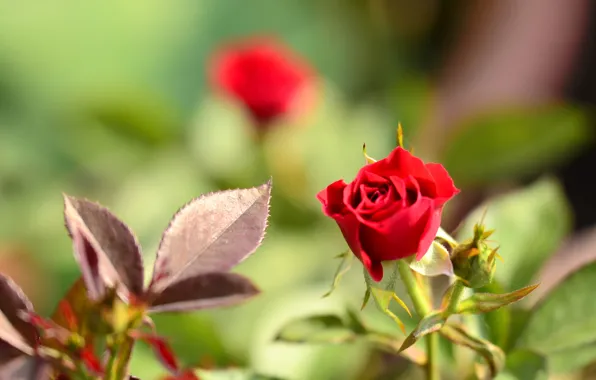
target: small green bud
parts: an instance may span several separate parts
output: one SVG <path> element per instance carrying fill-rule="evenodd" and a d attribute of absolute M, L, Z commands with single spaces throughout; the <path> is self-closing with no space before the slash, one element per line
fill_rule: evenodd
<path fill-rule="evenodd" d="M 475 224 L 473 238 L 465 241 L 455 247 L 451 255 L 455 275 L 461 278 L 466 286 L 472 288 L 479 288 L 489 284 L 493 279 L 496 268 L 496 258 L 498 257 L 497 248 L 492 248 L 487 244 L 486 240 L 494 231 L 486 231 L 484 225 L 480 224 Z"/>

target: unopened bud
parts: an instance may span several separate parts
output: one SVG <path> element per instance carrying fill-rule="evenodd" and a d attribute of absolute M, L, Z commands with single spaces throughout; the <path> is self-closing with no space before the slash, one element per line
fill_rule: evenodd
<path fill-rule="evenodd" d="M 461 278 L 466 286 L 472 288 L 480 288 L 492 282 L 496 268 L 496 258 L 498 257 L 497 248 L 492 248 L 487 244 L 486 240 L 494 231 L 486 231 L 483 224 L 477 224 L 474 228 L 474 234 L 473 238 L 463 242 L 455 247 L 451 255 L 455 275 Z"/>

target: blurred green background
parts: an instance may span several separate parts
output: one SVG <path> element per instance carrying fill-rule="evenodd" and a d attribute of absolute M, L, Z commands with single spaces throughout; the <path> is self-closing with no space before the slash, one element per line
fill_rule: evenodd
<path fill-rule="evenodd" d="M 159 332 L 170 337 L 174 348 L 186 364 L 253 367 L 261 373 L 295 379 L 356 379 L 373 378 L 384 358 L 364 345 L 304 347 L 270 342 L 278 328 L 291 318 L 319 310 L 343 310 L 346 305 L 359 306 L 365 290 L 359 262 L 330 298 L 321 298 L 330 285 L 337 263 L 332 258 L 346 248 L 336 224 L 322 216 L 315 194 L 339 177 L 350 181 L 364 161 L 360 149 L 365 141 L 369 155 L 382 159 L 395 145 L 395 129 L 399 120 L 405 126 L 406 142 L 424 157 L 445 163 L 463 193 L 446 212 L 446 228 L 454 228 L 466 213 L 489 195 L 518 186 L 556 167 L 587 147 L 591 137 L 590 116 L 585 107 L 562 99 L 556 91 L 542 90 L 538 79 L 530 83 L 535 92 L 493 90 L 491 83 L 505 86 L 516 68 L 488 69 L 478 77 L 471 65 L 484 65 L 473 57 L 509 53 L 497 46 L 484 52 L 460 37 L 462 24 L 477 29 L 476 15 L 497 13 L 494 4 L 478 7 L 476 2 L 359 0 L 175 0 L 82 2 L 66 1 L 0 1 L 0 270 L 16 279 L 42 314 L 48 314 L 79 274 L 62 220 L 62 192 L 99 201 L 132 226 L 144 248 L 146 267 L 150 269 L 160 235 L 179 206 L 202 193 L 223 188 L 256 186 L 272 176 L 274 185 L 270 227 L 263 246 L 237 270 L 250 276 L 264 293 L 246 305 L 210 312 L 156 317 Z M 254 35 L 274 35 L 309 62 L 319 75 L 316 106 L 299 121 L 277 123 L 261 147 L 251 138 L 249 118 L 237 102 L 219 97 L 207 86 L 206 61 L 219 44 Z M 501 217 L 506 228 L 500 235 L 505 263 L 498 278 L 512 287 L 526 285 L 571 228 L 572 217 L 560 186 L 552 179 L 534 186 L 523 200 L 504 202 Z M 133 360 L 133 373 L 146 380 L 162 372 L 148 349 L 139 345 Z M 372 307 L 364 312 L 367 321 L 400 332 Z M 536 254 L 530 264 L 514 259 L 520 243 Z M 510 226 L 522 217 L 525 234 Z M 524 52 L 512 51 L 514 61 L 525 62 Z M 530 227 L 545 220 L 550 230 Z"/>

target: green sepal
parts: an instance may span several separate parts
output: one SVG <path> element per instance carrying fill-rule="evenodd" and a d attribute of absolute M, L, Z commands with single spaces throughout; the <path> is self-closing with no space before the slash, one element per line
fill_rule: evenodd
<path fill-rule="evenodd" d="M 451 301 L 453 294 L 454 289 L 458 280 L 456 280 L 446 289 L 441 302 L 441 309 L 444 310 L 446 309 Z"/>
<path fill-rule="evenodd" d="M 387 282 L 384 287 L 384 289 L 374 286 L 374 282 L 365 267 L 364 272 L 365 280 L 367 287 L 362 307 L 363 309 L 371 295 L 375 302 L 375 304 L 379 310 L 388 316 L 394 321 L 395 321 L 400 329 L 404 334 L 406 333 L 404 324 L 399 317 L 389 310 L 391 300 L 395 300 L 411 317 L 411 312 L 404 302 L 397 296 L 394 289 L 397 281 L 399 278 L 399 274 L 397 262 L 393 262 L 386 264 L 393 266 L 392 271 Z"/>
<path fill-rule="evenodd" d="M 458 243 L 451 235 L 446 232 L 443 228 L 439 227 L 437 231 L 436 237 L 435 239 L 443 240 L 444 241 L 452 248 L 457 247 Z"/>
<path fill-rule="evenodd" d="M 367 304 L 370 299 L 371 292 L 370 287 L 367 287 L 365 294 L 363 298 L 363 301 L 361 306 L 361 310 L 363 310 L 365 308 Z"/>
<path fill-rule="evenodd" d="M 384 290 L 376 288 L 371 288 L 371 293 L 374 300 L 376 304 L 380 309 L 384 313 L 392 319 L 397 323 L 401 331 L 405 334 L 406 332 L 404 324 L 399 317 L 389 310 L 391 300 L 395 300 L 411 315 L 409 310 L 403 301 L 396 295 L 394 291 L 388 290 Z"/>
<path fill-rule="evenodd" d="M 400 121 L 400 124 L 399 122 L 398 125 L 396 133 L 396 140 L 397 146 L 402 148 L 405 149 L 404 143 L 403 132 L 403 128 Z"/>
<path fill-rule="evenodd" d="M 426 254 L 419 260 L 417 260 L 412 256 L 409 266 L 414 271 L 422 275 L 431 277 L 433 276 L 446 275 L 451 277 L 454 276 L 454 271 L 449 252 L 443 245 L 436 241 L 433 241 Z"/>
<path fill-rule="evenodd" d="M 333 281 L 330 290 L 321 297 L 325 298 L 331 295 L 336 288 L 338 286 L 343 275 L 348 272 L 351 267 L 353 257 L 355 256 L 348 250 L 336 256 L 335 258 L 340 258 L 341 260 L 335 273 Z"/>
<path fill-rule="evenodd" d="M 368 155 L 366 151 L 366 144 L 363 144 L 362 150 L 365 160 L 366 164 L 371 164 L 377 162 L 377 160 L 369 156 Z"/>
<path fill-rule="evenodd" d="M 459 314 L 475 314 L 486 313 L 500 308 L 520 300 L 529 294 L 539 286 L 539 284 L 535 284 L 517 290 L 512 292 L 502 294 L 484 293 L 477 293 L 459 303 L 456 313 Z"/>

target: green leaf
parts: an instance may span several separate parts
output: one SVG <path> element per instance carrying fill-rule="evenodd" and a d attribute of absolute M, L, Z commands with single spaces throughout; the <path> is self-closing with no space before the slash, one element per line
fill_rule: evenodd
<path fill-rule="evenodd" d="M 578 347 L 557 352 L 551 354 L 547 357 L 549 372 L 559 374 L 572 372 L 578 370 L 595 361 L 596 359 L 596 343 L 590 343 L 592 344 L 582 345 Z"/>
<path fill-rule="evenodd" d="M 443 326 L 445 324 L 446 318 L 441 312 L 432 313 L 421 319 L 417 326 L 409 335 L 403 343 L 400 348 L 400 352 L 406 350 L 418 341 L 422 337 L 440 330 Z"/>
<path fill-rule="evenodd" d="M 505 370 L 497 376 L 496 380 L 548 380 L 547 366 L 547 360 L 542 356 L 533 352 L 525 350 L 517 350 L 508 354 L 507 357 Z"/>
<path fill-rule="evenodd" d="M 335 290 L 339 283 L 343 275 L 348 272 L 351 267 L 352 261 L 354 256 L 349 250 L 337 256 L 337 258 L 341 258 L 341 261 L 337 268 L 331 288 L 328 292 L 323 295 L 323 298 L 328 297 Z"/>
<path fill-rule="evenodd" d="M 528 308 L 522 308 L 511 307 L 507 308 L 502 308 L 489 314 L 501 312 L 505 310 L 509 311 L 509 322 L 506 343 L 504 347 L 505 351 L 509 352 L 517 347 L 517 343 L 519 339 L 526 327 L 531 316 L 532 316 L 533 310 Z"/>
<path fill-rule="evenodd" d="M 553 105 L 530 108 L 502 109 L 470 119 L 458 128 L 451 137 L 439 161 L 443 163 L 459 186 L 492 182 L 505 179 L 516 178 L 532 173 L 556 163 L 577 152 L 578 148 L 589 142 L 590 132 L 586 116 L 582 110 L 565 105 Z"/>
<path fill-rule="evenodd" d="M 526 296 L 538 287 L 538 284 L 534 285 L 531 285 L 515 291 L 503 294 L 483 293 L 476 293 L 459 304 L 457 308 L 457 314 L 477 314 L 489 312 L 510 304 L 519 300 Z"/>
<path fill-rule="evenodd" d="M 489 367 L 490 372 L 493 377 L 499 373 L 504 366 L 505 362 L 505 354 L 499 347 L 486 340 L 472 336 L 465 330 L 462 327 L 453 325 L 444 325 L 440 332 L 441 335 L 455 344 L 467 347 L 475 351 L 485 359 Z"/>
<path fill-rule="evenodd" d="M 347 319 L 348 325 L 352 331 L 353 331 L 358 334 L 365 334 L 367 331 L 367 329 L 360 318 L 357 311 L 350 307 L 347 310 Z"/>
<path fill-rule="evenodd" d="M 515 311 L 519 311 L 521 309 L 501 308 L 486 313 L 481 316 L 483 322 L 482 326 L 488 340 L 499 346 L 506 351 L 509 343 L 510 335 L 512 328 L 512 313 Z M 492 283 L 482 288 L 476 290 L 489 293 L 504 293 L 503 289 L 497 281 L 493 281 Z"/>
<path fill-rule="evenodd" d="M 313 316 L 293 321 L 283 327 L 274 340 L 295 343 L 318 343 L 337 344 L 351 342 L 356 339 L 357 333 L 350 328 L 341 318 L 335 315 L 322 315 L 318 316 Z"/>
<path fill-rule="evenodd" d="M 539 303 L 534 307 L 533 312 L 518 342 L 518 347 L 526 347 L 543 354 L 549 354 L 578 347 L 590 343 L 596 342 L 596 305 L 593 294 L 594 286 L 594 278 L 596 278 L 596 263 L 592 263 L 577 271 L 564 280 Z"/>
<path fill-rule="evenodd" d="M 425 276 L 434 276 L 443 275 L 452 276 L 454 271 L 452 262 L 451 261 L 449 253 L 445 247 L 434 240 L 430 248 L 421 260 L 412 259 L 410 263 L 410 268 L 415 271 Z"/>
<path fill-rule="evenodd" d="M 472 231 L 473 225 L 479 221 L 486 209 L 485 224 L 488 228 L 496 230 L 489 239 L 499 243 L 499 254 L 503 257 L 503 262 L 498 262 L 495 277 L 498 282 L 508 291 L 527 286 L 545 260 L 560 244 L 570 228 L 571 222 L 571 215 L 564 193 L 559 184 L 555 179 L 547 177 L 536 182 L 530 186 L 492 199 L 476 208 L 467 218 L 461 229 L 466 235 L 458 235 L 460 241 L 468 238 L 468 231 Z"/>
<path fill-rule="evenodd" d="M 336 315 L 318 315 L 295 320 L 290 322 L 283 327 L 276 337 L 276 341 L 292 343 L 325 344 L 338 344 L 351 343 L 358 339 L 362 339 L 373 345 L 378 349 L 394 355 L 401 355 L 413 362 L 422 365 L 426 362 L 426 356 L 422 351 L 414 349 L 410 350 L 406 353 L 401 353 L 400 349 L 403 339 L 397 339 L 392 335 L 384 332 L 374 331 L 367 328 L 360 319 L 356 311 L 348 308 L 346 321 Z"/>

